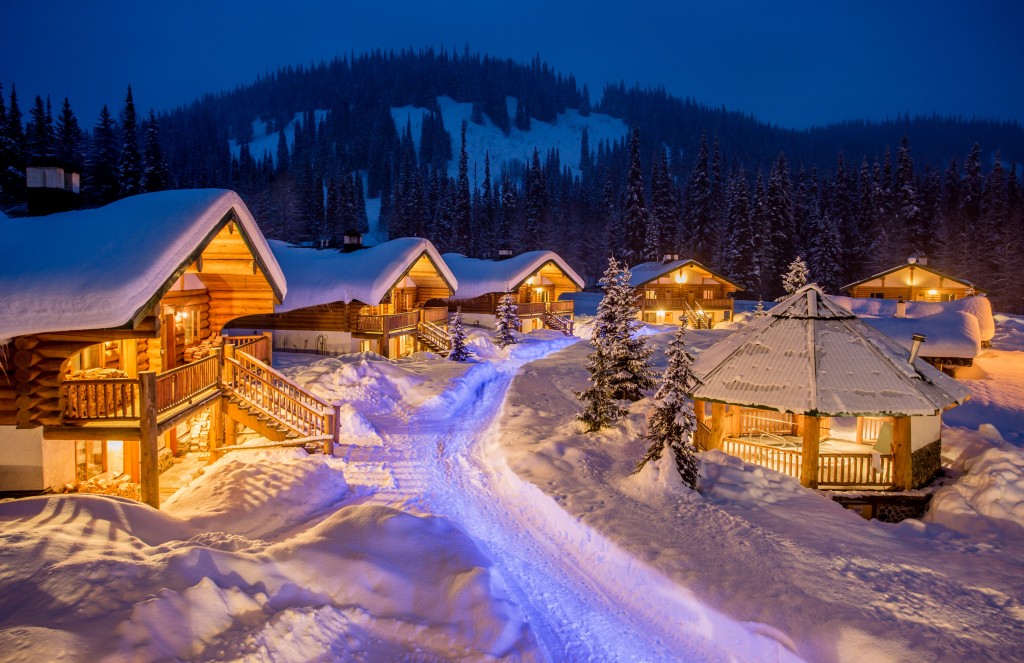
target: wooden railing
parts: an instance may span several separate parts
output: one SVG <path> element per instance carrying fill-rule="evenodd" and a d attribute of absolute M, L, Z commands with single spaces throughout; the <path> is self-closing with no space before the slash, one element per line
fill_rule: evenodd
<path fill-rule="evenodd" d="M 871 454 L 820 454 L 818 466 L 818 487 L 849 487 L 858 486 L 887 487 L 892 485 L 892 456 L 879 454 L 874 462 Z M 877 461 L 878 469 L 873 466 Z"/>
<path fill-rule="evenodd" d="M 711 430 L 701 419 L 698 414 L 697 425 L 693 442 L 696 449 L 700 451 L 704 451 L 709 450 L 711 438 Z"/>
<path fill-rule="evenodd" d="M 429 344 L 444 351 L 450 351 L 451 347 L 451 338 L 446 328 L 431 322 L 424 321 L 420 323 L 418 330 L 419 335 Z"/>
<path fill-rule="evenodd" d="M 157 413 L 159 414 L 178 406 L 190 402 L 197 395 L 206 390 L 216 387 L 218 383 L 219 373 L 219 356 L 214 354 L 192 363 L 156 375 L 156 387 Z"/>
<path fill-rule="evenodd" d="M 687 307 L 709 309 L 733 309 L 733 300 L 728 298 L 714 298 L 708 299 L 696 298 L 692 300 L 685 297 L 660 297 L 653 299 L 642 297 L 643 308 L 648 310 L 653 309 L 668 309 L 673 310 L 686 309 Z"/>
<path fill-rule="evenodd" d="M 796 435 L 796 426 L 794 416 L 790 413 L 785 413 L 744 408 L 739 411 L 739 424 L 738 435 L 744 435 L 760 432 L 787 435 Z"/>
<path fill-rule="evenodd" d="M 264 335 L 256 335 L 254 336 L 241 336 L 227 337 L 225 342 L 230 342 L 235 344 L 236 350 L 243 350 L 248 354 L 265 363 L 270 359 L 270 339 Z"/>
<path fill-rule="evenodd" d="M 549 309 L 552 313 L 556 313 L 564 316 L 567 314 L 572 315 L 574 312 L 574 301 L 570 300 L 565 300 L 559 301 L 550 302 Z"/>
<path fill-rule="evenodd" d="M 694 304 L 706 309 L 733 309 L 733 300 L 729 298 L 714 298 L 712 299 L 696 299 Z"/>
<path fill-rule="evenodd" d="M 410 311 L 405 313 L 373 315 L 358 315 L 356 323 L 356 330 L 360 332 L 371 333 L 389 334 L 395 331 L 415 328 L 420 320 L 420 311 Z"/>
<path fill-rule="evenodd" d="M 448 315 L 448 311 L 447 307 L 431 307 L 422 309 L 422 313 L 421 320 L 425 322 L 438 323 L 447 323 Z"/>
<path fill-rule="evenodd" d="M 61 386 L 65 404 L 64 417 L 65 421 L 81 421 L 92 420 L 115 421 L 138 420 L 140 411 L 138 400 L 139 384 L 137 379 L 129 378 L 106 378 L 108 379 L 65 380 Z"/>
<path fill-rule="evenodd" d="M 518 310 L 518 315 L 521 317 L 543 315 L 547 310 L 547 302 L 526 302 L 517 304 Z"/>
<path fill-rule="evenodd" d="M 886 417 L 860 417 L 858 423 L 860 430 L 860 441 L 870 443 L 877 442 L 881 428 L 885 422 L 892 418 Z"/>
<path fill-rule="evenodd" d="M 798 479 L 801 475 L 802 453 L 796 449 L 784 449 L 773 446 L 743 441 L 728 437 L 723 440 L 722 450 L 745 461 L 760 465 Z"/>
<path fill-rule="evenodd" d="M 818 486 L 822 488 L 857 487 L 887 487 L 892 485 L 892 455 L 879 455 L 873 459 L 873 454 L 820 453 L 818 463 Z M 801 479 L 802 452 L 799 448 L 789 449 L 726 437 L 723 441 L 722 450 L 745 461 L 766 467 L 797 479 Z M 698 440 L 701 432 L 698 425 Z M 710 436 L 710 430 L 705 434 Z M 878 470 L 874 467 L 877 462 Z"/>
<path fill-rule="evenodd" d="M 225 357 L 224 361 L 226 388 L 235 393 L 248 404 L 264 412 L 270 417 L 303 436 L 332 435 L 331 424 L 332 409 L 329 404 L 307 392 L 298 385 L 245 352 L 237 352 L 234 358 Z"/>

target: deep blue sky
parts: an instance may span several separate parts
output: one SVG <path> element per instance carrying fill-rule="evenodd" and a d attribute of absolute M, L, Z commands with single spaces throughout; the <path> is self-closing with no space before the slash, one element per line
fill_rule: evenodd
<path fill-rule="evenodd" d="M 173 108 L 203 93 L 231 88 L 279 66 L 304 63 L 374 48 L 438 46 L 460 49 L 468 42 L 473 50 L 526 61 L 537 53 L 558 70 L 589 84 L 595 102 L 606 81 L 665 85 L 670 93 L 749 113 L 772 123 L 796 127 L 862 117 L 879 119 L 905 112 L 950 114 L 1024 120 L 1024 3 L 1016 0 L 855 0 L 662 2 L 489 1 L 430 3 L 426 1 L 296 2 L 189 0 L 162 3 L 7 0 L 0 9 L 0 78 L 7 96 L 14 81 L 24 111 L 36 94 L 52 94 L 55 109 L 66 95 L 84 126 L 92 126 L 103 102 L 117 115 L 130 82 L 140 110 Z"/>

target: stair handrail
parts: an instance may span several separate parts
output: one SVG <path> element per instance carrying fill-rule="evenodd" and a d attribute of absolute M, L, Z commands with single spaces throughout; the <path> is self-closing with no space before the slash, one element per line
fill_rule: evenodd
<path fill-rule="evenodd" d="M 450 350 L 451 346 L 451 339 L 447 330 L 434 323 L 425 320 L 421 320 L 418 329 L 420 334 L 425 337 L 429 344 L 432 344 L 442 350 Z"/>
<path fill-rule="evenodd" d="M 234 361 L 252 372 L 258 369 L 272 375 L 273 379 L 287 386 L 286 389 L 274 384 L 278 390 L 282 391 L 295 400 L 302 402 L 312 409 L 318 409 L 328 412 L 332 410 L 331 404 L 311 393 L 272 367 L 247 353 L 236 349 Z"/>
<path fill-rule="evenodd" d="M 302 435 L 330 434 L 331 426 L 328 413 L 310 407 L 305 403 L 290 397 L 287 392 L 279 388 L 270 380 L 235 359 L 227 358 L 225 362 L 231 377 L 229 390 L 243 400 L 250 407 L 272 419 L 276 422 Z"/>

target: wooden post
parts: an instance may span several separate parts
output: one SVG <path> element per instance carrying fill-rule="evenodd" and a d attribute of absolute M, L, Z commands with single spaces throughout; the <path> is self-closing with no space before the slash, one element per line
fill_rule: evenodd
<path fill-rule="evenodd" d="M 328 417 L 329 427 L 329 431 L 331 435 L 331 440 L 325 441 L 324 448 L 324 455 L 333 456 L 335 444 L 340 442 L 340 428 L 341 408 L 340 404 L 333 405 L 332 412 Z"/>
<path fill-rule="evenodd" d="M 709 442 L 709 449 L 721 449 L 725 431 L 725 422 L 726 404 L 714 402 L 712 406 L 711 427 L 710 425 L 711 434 Z"/>
<path fill-rule="evenodd" d="M 142 501 L 159 510 L 160 504 L 158 454 L 158 434 L 156 392 L 156 373 L 152 371 L 141 371 L 139 375 L 140 425 L 140 476 Z"/>
<path fill-rule="evenodd" d="M 729 410 L 732 414 L 731 436 L 738 437 L 742 434 L 741 428 L 742 416 L 745 408 L 733 405 L 734 406 L 729 406 Z"/>
<path fill-rule="evenodd" d="M 222 444 L 222 439 L 224 436 L 224 428 L 225 422 L 222 403 L 223 397 L 215 400 L 210 409 L 210 421 L 208 441 L 208 445 L 209 455 L 207 464 L 211 464 L 219 458 L 220 454 L 218 450 Z"/>
<path fill-rule="evenodd" d="M 699 423 L 705 423 L 705 401 L 698 399 L 693 399 L 693 404 L 694 412 Z"/>
<path fill-rule="evenodd" d="M 858 444 L 863 444 L 864 417 L 856 417 L 856 433 L 855 442 Z"/>
<path fill-rule="evenodd" d="M 891 450 L 892 456 L 892 473 L 893 485 L 896 490 L 910 490 L 913 486 L 912 448 L 911 435 L 911 421 L 909 416 L 895 416 L 893 422 L 893 438 Z"/>
<path fill-rule="evenodd" d="M 272 367 L 273 343 L 273 337 L 272 332 L 265 331 L 261 333 L 267 340 L 267 355 L 266 364 Z"/>
<path fill-rule="evenodd" d="M 818 482 L 820 421 L 818 417 L 806 415 L 803 418 L 803 440 L 802 451 L 801 484 L 806 487 L 817 488 Z"/>

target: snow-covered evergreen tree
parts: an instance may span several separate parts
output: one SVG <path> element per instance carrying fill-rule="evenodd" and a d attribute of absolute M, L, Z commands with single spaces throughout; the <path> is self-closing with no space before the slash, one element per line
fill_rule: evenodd
<path fill-rule="evenodd" d="M 696 416 L 687 395 L 698 382 L 691 370 L 692 358 L 685 348 L 685 324 L 681 324 L 669 345 L 667 355 L 669 362 L 662 382 L 654 397 L 655 409 L 648 419 L 648 433 L 642 437 L 651 443 L 644 457 L 635 465 L 634 474 L 640 471 L 648 462 L 660 459 L 666 448 L 671 450 L 678 471 L 684 484 L 694 489 L 700 474 L 693 444 L 693 437 L 697 427 Z"/>
<path fill-rule="evenodd" d="M 586 405 L 579 417 L 587 426 L 587 432 L 596 431 L 624 415 L 627 411 L 616 401 L 623 400 L 635 401 L 642 398 L 644 390 L 653 388 L 655 382 L 653 374 L 647 362 L 652 352 L 647 346 L 643 337 L 634 338 L 634 333 L 643 325 L 638 318 L 639 310 L 634 293 L 629 284 L 631 273 L 612 256 L 603 277 L 598 282 L 606 292 L 598 308 L 591 345 L 596 349 L 588 356 L 588 369 L 591 385 L 587 390 L 576 394 Z"/>
<path fill-rule="evenodd" d="M 753 317 L 757 318 L 764 317 L 768 314 L 767 313 L 764 307 L 763 300 L 759 299 L 755 308 L 753 312 Z"/>
<path fill-rule="evenodd" d="M 158 121 L 153 110 L 149 110 L 148 118 L 144 123 L 144 148 L 143 161 L 144 167 L 142 177 L 142 191 L 147 192 L 160 191 L 166 189 L 169 184 L 169 175 L 167 165 L 162 153 L 160 142 Z"/>
<path fill-rule="evenodd" d="M 453 361 L 463 362 L 473 357 L 466 345 L 466 335 L 461 312 L 460 306 L 448 322 L 448 331 L 451 341 L 451 348 L 447 359 Z"/>
<path fill-rule="evenodd" d="M 142 158 L 139 151 L 137 131 L 138 128 L 136 110 L 134 105 L 131 87 L 129 85 L 125 102 L 125 109 L 122 116 L 122 143 L 118 165 L 118 184 L 120 197 L 126 197 L 140 193 L 142 189 Z"/>
<path fill-rule="evenodd" d="M 787 273 L 783 277 L 783 288 L 786 294 L 775 301 L 781 301 L 793 294 L 807 283 L 809 271 L 806 262 L 799 256 L 790 263 Z"/>
<path fill-rule="evenodd" d="M 509 345 L 519 343 L 514 333 L 519 330 L 521 325 L 518 315 L 518 307 L 514 297 L 510 294 L 506 292 L 500 299 L 495 311 L 496 315 L 496 332 L 499 346 L 504 348 Z"/>

